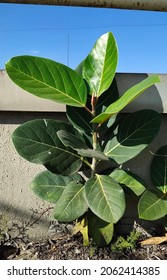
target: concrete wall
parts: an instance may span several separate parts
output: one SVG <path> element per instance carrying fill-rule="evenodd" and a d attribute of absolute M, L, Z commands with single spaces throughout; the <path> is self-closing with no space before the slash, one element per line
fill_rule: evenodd
<path fill-rule="evenodd" d="M 41 201 L 40 199 L 36 198 L 29 188 L 29 183 L 36 174 L 45 169 L 41 166 L 30 163 L 19 156 L 15 150 L 10 136 L 17 126 L 24 122 L 32 119 L 47 118 L 66 120 L 65 113 L 65 107 L 56 103 L 40 99 L 23 91 L 10 81 L 8 77 L 4 71 L 0 71 L 0 158 L 0 229 L 5 230 L 11 226 L 13 222 L 21 226 L 30 223 L 27 227 L 27 234 L 34 238 L 42 237 L 47 235 L 50 224 L 51 210 L 46 211 L 50 205 L 46 202 Z M 164 118 L 160 133 L 149 147 L 142 152 L 135 160 L 127 162 L 126 167 L 130 169 L 145 179 L 148 184 L 151 184 L 148 170 L 152 157 L 150 150 L 153 152 L 163 145 L 167 145 L 166 129 L 167 123 L 167 118 L 165 113 L 167 113 L 167 100 L 166 96 L 167 80 L 167 75 L 160 75 L 161 79 L 161 83 L 152 87 L 123 111 L 125 113 L 144 108 L 151 108 L 163 113 Z M 117 74 L 117 80 L 120 93 L 122 94 L 126 89 L 147 77 L 147 74 Z M 40 221 L 32 226 L 32 222 L 40 217 Z M 132 213 L 127 212 L 127 215 L 132 215 Z M 15 230 L 12 234 L 18 234 Z M 44 211 L 46 213 L 41 216 Z"/>
<path fill-rule="evenodd" d="M 28 94 L 13 83 L 5 72 L 6 71 L 0 70 L 0 111 L 22 111 L 27 112 L 31 111 L 36 112 L 65 112 L 65 106 L 45 99 L 39 98 L 33 95 Z M 145 108 L 155 109 L 156 111 L 167 113 L 167 98 L 166 94 L 167 80 L 167 75 L 163 74 L 159 74 L 161 79 L 161 83 L 157 83 L 156 86 L 153 86 L 146 90 L 144 94 L 143 94 L 132 103 L 125 108 L 124 112 L 129 112 Z M 151 75 L 152 74 L 133 74 L 131 73 L 127 74 L 121 73 L 117 73 L 116 78 L 120 95 L 124 93 L 127 89 Z"/>
<path fill-rule="evenodd" d="M 12 223 L 17 224 L 20 226 L 26 223 L 30 223 L 31 224 L 41 216 L 41 215 L 50 205 L 35 197 L 33 193 L 30 191 L 29 184 L 33 177 L 45 168 L 42 166 L 30 163 L 19 156 L 16 152 L 10 137 L 12 133 L 18 125 L 32 119 L 47 118 L 65 119 L 64 114 L 60 113 L 55 114 L 51 113 L 30 113 L 16 112 L 1 112 L 0 113 L 0 150 L 0 229 L 6 229 L 11 227 Z M 52 211 L 47 211 L 41 218 L 39 223 L 35 223 L 32 227 L 28 225 L 26 233 L 32 237 L 37 238 L 45 236 L 48 232 L 50 224 L 49 218 Z M 10 233 L 15 236 L 19 232 L 15 230 Z"/>

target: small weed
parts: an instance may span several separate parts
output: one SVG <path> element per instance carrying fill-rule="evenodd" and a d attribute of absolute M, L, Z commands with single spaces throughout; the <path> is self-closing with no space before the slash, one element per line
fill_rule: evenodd
<path fill-rule="evenodd" d="M 127 238 L 122 237 L 124 236 L 119 236 L 115 243 L 114 242 L 111 246 L 111 251 L 114 252 L 123 252 L 123 251 L 136 249 L 137 245 L 137 243 L 141 235 L 139 232 L 133 231 L 132 231 L 128 237 L 127 235 Z"/>

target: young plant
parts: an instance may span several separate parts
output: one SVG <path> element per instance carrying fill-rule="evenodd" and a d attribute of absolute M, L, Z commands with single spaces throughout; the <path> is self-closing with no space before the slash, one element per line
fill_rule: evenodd
<path fill-rule="evenodd" d="M 148 189 L 144 192 L 139 201 L 138 208 L 139 217 L 143 219 L 150 220 L 156 220 L 161 218 L 167 215 L 167 146 L 162 146 L 164 147 L 159 148 L 157 152 L 155 153 L 151 164 L 150 171 L 151 179 L 153 184 L 153 188 Z"/>
<path fill-rule="evenodd" d="M 38 197 L 55 204 L 54 218 L 61 222 L 69 222 L 77 220 L 76 229 L 82 232 L 84 239 L 84 244 L 88 244 L 88 236 L 91 236 L 98 245 L 108 245 L 112 238 L 114 226 L 123 215 L 126 207 L 124 191 L 121 184 L 125 185 L 139 196 L 146 188 L 135 175 L 120 169 L 121 165 L 138 155 L 152 141 L 159 131 L 161 120 L 160 114 L 152 110 L 143 110 L 132 113 L 125 118 L 118 113 L 149 87 L 160 81 L 158 76 L 150 76 L 128 90 L 119 98 L 115 76 L 118 58 L 117 44 L 112 33 L 108 32 L 100 37 L 84 61 L 74 70 L 60 63 L 44 58 L 29 56 L 21 56 L 12 58 L 6 65 L 6 70 L 10 78 L 20 87 L 34 95 L 67 105 L 67 113 L 68 123 L 57 120 L 47 119 L 33 120 L 21 125 L 13 132 L 12 139 L 18 153 L 27 160 L 33 163 L 44 165 L 47 170 L 37 175 L 31 183 L 31 188 Z"/>
<path fill-rule="evenodd" d="M 137 232 L 133 230 L 134 231 L 131 231 L 129 236 L 127 236 L 126 240 L 123 236 L 119 236 L 115 243 L 114 242 L 111 246 L 111 251 L 115 253 L 121 252 L 125 252 L 131 250 L 133 250 L 137 248 L 137 244 L 141 236 L 141 233 Z"/>

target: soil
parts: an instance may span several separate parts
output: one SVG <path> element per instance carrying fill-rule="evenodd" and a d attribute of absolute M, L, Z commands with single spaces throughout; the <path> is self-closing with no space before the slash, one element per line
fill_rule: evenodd
<path fill-rule="evenodd" d="M 82 237 L 79 233 L 72 236 L 70 229 L 63 225 L 59 224 L 60 225 L 56 225 L 56 233 L 52 234 L 49 238 L 38 241 L 33 241 L 29 240 L 27 236 L 23 236 L 19 235 L 13 238 L 8 234 L 3 234 L 3 240 L 1 236 L 0 247 L 0 260 L 67 260 L 167 260 L 167 243 L 163 243 L 159 245 L 147 245 L 141 246 L 141 238 L 136 244 L 136 249 L 128 249 L 114 252 L 111 250 L 111 246 L 100 248 L 93 246 L 93 242 L 90 246 L 83 246 L 82 241 Z M 142 240 L 148 238 L 147 234 L 142 233 Z"/>

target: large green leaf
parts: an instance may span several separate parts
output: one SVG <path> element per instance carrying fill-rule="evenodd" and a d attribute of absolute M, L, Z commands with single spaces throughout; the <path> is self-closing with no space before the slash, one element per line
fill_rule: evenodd
<path fill-rule="evenodd" d="M 96 117 L 91 121 L 94 123 L 100 123 L 105 121 L 111 117 L 113 115 L 119 112 L 130 103 L 140 95 L 148 88 L 158 82 L 160 82 L 160 80 L 159 76 L 155 75 L 154 75 L 146 78 L 146 79 L 139 83 L 135 85 L 125 92 L 118 100 L 113 103 L 102 113 Z"/>
<path fill-rule="evenodd" d="M 19 56 L 13 58 L 6 63 L 6 70 L 10 78 L 19 86 L 25 90 L 39 97 L 52 100 L 53 101 L 78 107 L 82 107 L 85 106 L 87 98 L 87 88 L 85 82 L 82 78 L 77 72 L 62 64 L 53 61 L 48 59 L 38 57 L 28 56 Z"/>
<path fill-rule="evenodd" d="M 138 176 L 128 171 L 127 171 L 120 169 L 116 169 L 110 174 L 110 178 L 111 177 L 120 184 L 124 185 L 125 186 L 132 190 L 137 196 L 141 195 L 145 190 L 145 188 L 144 184 Z"/>
<path fill-rule="evenodd" d="M 85 192 L 84 187 L 83 185 L 79 183 L 77 184 L 72 182 L 67 188 L 65 188 L 63 193 L 58 201 L 55 206 L 54 214 L 54 218 L 62 222 L 69 222 L 74 220 L 81 216 L 86 212 L 88 208 L 87 203 L 85 197 Z"/>
<path fill-rule="evenodd" d="M 83 78 L 87 81 L 90 87 L 90 94 L 94 93 L 96 96 L 100 96 L 103 92 L 107 90 L 111 84 L 113 79 L 114 78 L 117 65 L 118 58 L 118 54 L 117 45 L 114 37 L 112 33 L 108 32 L 100 37 L 96 42 L 93 48 L 87 57 L 82 63 L 79 68 L 78 72 L 82 73 Z"/>
<path fill-rule="evenodd" d="M 48 171 L 44 171 L 35 176 L 35 177 L 31 183 L 30 187 L 35 194 L 42 199 L 48 201 L 52 203 L 56 203 L 62 194 L 66 186 L 67 188 L 71 182 L 76 183 L 81 181 L 82 182 L 83 181 L 82 177 L 78 174 L 74 174 L 74 176 L 63 176 L 59 174 L 54 174 Z"/>
<path fill-rule="evenodd" d="M 111 241 L 113 236 L 114 229 L 114 225 L 113 223 L 109 223 L 103 220 L 98 217 L 93 213 L 90 210 L 88 213 L 88 227 L 90 236 L 92 237 L 97 246 L 104 246 L 108 245 Z"/>
<path fill-rule="evenodd" d="M 27 122 L 20 126 L 13 132 L 12 137 L 13 142 L 17 151 L 22 157 L 31 162 L 38 164 L 43 164 L 46 168 L 55 173 L 61 173 L 64 175 L 70 175 L 77 172 L 81 166 L 81 157 L 73 150 L 64 146 L 57 135 L 57 131 L 61 130 L 61 129 L 69 131 L 69 132 L 74 131 L 73 127 L 64 122 L 57 121 L 53 120 L 47 120 L 35 120 Z"/>
<path fill-rule="evenodd" d="M 164 217 L 167 213 L 167 199 L 166 199 L 164 194 L 157 190 L 153 190 L 151 191 L 147 190 L 142 196 L 140 199 L 138 206 L 138 208 L 139 218 L 149 220 L 155 220 Z"/>
<path fill-rule="evenodd" d="M 63 130 L 61 130 L 57 132 L 57 134 L 59 138 L 66 147 L 70 147 L 78 152 L 79 155 L 86 157 L 95 158 L 103 160 L 108 160 L 108 159 L 102 152 L 94 150 L 89 148 L 84 141 L 80 139 L 76 136 L 75 135 Z"/>
<path fill-rule="evenodd" d="M 67 106 L 66 114 L 67 114 L 68 119 L 72 125 L 81 131 L 88 132 L 92 132 L 93 130 L 91 122 L 92 118 L 92 115 L 87 111 L 83 108 L 79 108 L 71 106 Z"/>
<path fill-rule="evenodd" d="M 151 176 L 152 181 L 155 187 L 156 187 L 164 193 L 167 193 L 167 145 L 161 147 L 155 154 L 152 162 L 150 170 Z"/>
<path fill-rule="evenodd" d="M 90 133 L 93 131 L 93 125 L 91 121 L 93 117 L 85 108 L 79 108 L 71 106 L 67 106 L 67 110 L 66 112 L 68 119 L 72 125 L 81 131 L 87 132 Z M 108 89 L 98 98 L 98 101 L 95 110 L 96 110 L 96 114 L 100 114 L 102 112 L 112 103 L 119 98 L 118 88 L 117 87 L 116 79 L 114 79 L 112 83 Z M 105 123 L 99 127 L 99 131 L 100 130 L 106 129 L 107 125 L 111 125 L 111 118 L 110 121 Z M 91 112 L 91 99 L 90 95 L 88 95 L 87 102 L 86 106 L 88 107 Z"/>
<path fill-rule="evenodd" d="M 116 80 L 114 77 L 113 80 L 110 86 L 98 99 L 98 101 L 95 108 L 96 112 L 96 114 L 100 114 L 102 112 L 106 110 L 106 109 L 109 105 L 117 100 L 118 100 L 119 96 L 119 93 Z"/>
<path fill-rule="evenodd" d="M 86 198 L 91 211 L 101 219 L 109 223 L 116 223 L 122 216 L 124 212 L 125 208 L 125 202 L 124 193 L 122 187 L 114 180 L 110 177 L 106 175 L 100 175 L 96 174 L 95 176 L 91 178 L 86 182 L 85 187 Z"/>
<path fill-rule="evenodd" d="M 136 112 L 135 112 L 124 118 L 122 122 L 118 126 L 115 131 L 115 134 L 113 138 L 107 142 L 104 150 L 104 154 L 108 157 L 110 157 L 115 160 L 119 165 L 131 159 L 137 155 L 146 147 L 147 147 L 157 134 L 159 130 L 161 123 L 161 115 L 155 111 L 151 110 L 141 110 Z"/>

